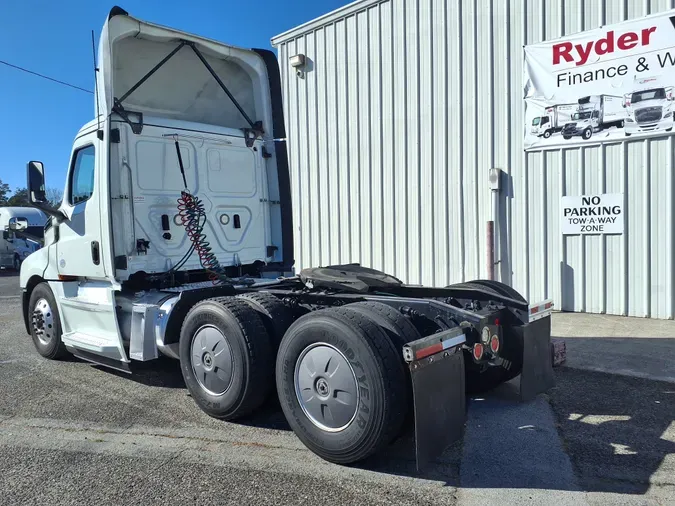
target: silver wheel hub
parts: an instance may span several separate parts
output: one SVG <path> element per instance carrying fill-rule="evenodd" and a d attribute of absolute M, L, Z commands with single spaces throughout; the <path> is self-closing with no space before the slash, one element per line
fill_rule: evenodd
<path fill-rule="evenodd" d="M 34 307 L 31 319 L 31 324 L 34 332 L 40 342 L 44 345 L 48 345 L 51 341 L 55 334 L 54 319 L 54 315 L 48 301 L 41 298 L 36 303 Z"/>
<path fill-rule="evenodd" d="M 215 327 L 208 325 L 199 329 L 194 335 L 191 347 L 191 363 L 194 375 L 201 387 L 211 395 L 221 395 L 227 391 L 232 381 L 234 365 L 230 345 L 222 332 Z"/>
<path fill-rule="evenodd" d="M 356 416 L 359 399 L 358 383 L 354 371 L 346 357 L 335 347 L 326 343 L 316 343 L 307 347 L 300 355 L 296 363 L 294 378 L 294 384 L 300 407 L 312 423 L 323 430 L 331 432 L 337 432 L 345 429 L 350 425 Z"/>

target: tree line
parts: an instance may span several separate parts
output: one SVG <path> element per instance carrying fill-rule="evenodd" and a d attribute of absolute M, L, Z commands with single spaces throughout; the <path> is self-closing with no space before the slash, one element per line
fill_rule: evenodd
<path fill-rule="evenodd" d="M 28 192 L 26 188 L 19 188 L 12 193 L 11 189 L 9 185 L 0 180 L 0 207 L 5 207 L 9 206 L 14 207 L 31 207 L 28 196 Z M 52 206 L 57 207 L 61 204 L 63 193 L 60 189 L 54 188 L 46 188 L 46 195 L 47 199 L 51 204 Z"/>

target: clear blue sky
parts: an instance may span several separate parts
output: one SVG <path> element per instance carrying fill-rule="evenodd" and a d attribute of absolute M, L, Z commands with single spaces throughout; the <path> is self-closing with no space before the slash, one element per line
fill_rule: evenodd
<path fill-rule="evenodd" d="M 2 99 L 0 129 L 0 179 L 14 188 L 26 186 L 25 168 L 27 160 L 42 160 L 45 164 L 48 185 L 63 189 L 72 140 L 80 127 L 94 117 L 94 96 L 19 71 L 0 64 L 0 95 Z M 116 3 L 97 0 L 24 0 L 3 2 L 0 18 L 0 59 L 84 88 L 93 89 L 91 30 L 95 30 L 96 42 L 109 10 Z M 135 17 L 243 47 L 271 48 L 271 37 L 350 2 L 350 0 L 260 0 L 253 2 L 240 2 L 229 0 L 119 0 L 117 4 Z"/>

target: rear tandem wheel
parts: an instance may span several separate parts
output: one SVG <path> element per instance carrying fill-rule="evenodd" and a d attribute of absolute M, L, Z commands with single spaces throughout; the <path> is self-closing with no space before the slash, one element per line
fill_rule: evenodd
<path fill-rule="evenodd" d="M 346 464 L 357 462 L 375 453 L 399 434 L 406 411 L 406 380 L 401 357 L 385 331 L 365 312 L 347 307 L 322 309 L 302 316 L 289 329 L 281 343 L 277 357 L 276 378 L 279 400 L 287 420 L 295 433 L 308 448 L 324 459 L 335 463 Z"/>
<path fill-rule="evenodd" d="M 267 397 L 272 385 L 273 357 L 269 336 L 258 313 L 242 300 L 232 297 L 217 297 L 199 302 L 188 312 L 181 330 L 179 348 L 181 368 L 188 390 L 199 407 L 210 416 L 225 420 L 232 420 L 248 414 L 262 404 Z"/>

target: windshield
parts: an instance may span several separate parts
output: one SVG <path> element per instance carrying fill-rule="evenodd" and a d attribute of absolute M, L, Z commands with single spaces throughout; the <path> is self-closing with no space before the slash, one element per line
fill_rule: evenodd
<path fill-rule="evenodd" d="M 537 117 L 533 119 L 532 124 L 534 126 L 536 126 L 540 124 L 541 118 L 539 117 Z"/>
<path fill-rule="evenodd" d="M 647 100 L 658 99 L 665 99 L 666 97 L 665 88 L 658 88 L 634 93 L 631 98 L 631 103 L 636 103 Z"/>
<path fill-rule="evenodd" d="M 590 119 L 591 117 L 591 111 L 586 112 L 575 113 L 572 115 L 572 119 L 575 120 L 579 120 Z"/>

